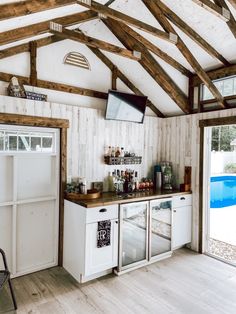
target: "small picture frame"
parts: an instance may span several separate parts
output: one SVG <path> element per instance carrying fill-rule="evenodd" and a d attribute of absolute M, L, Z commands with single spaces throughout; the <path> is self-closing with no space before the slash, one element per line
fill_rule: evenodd
<path fill-rule="evenodd" d="M 103 192 L 103 182 L 93 182 L 92 184 L 92 188 L 98 190 L 99 192 Z"/>

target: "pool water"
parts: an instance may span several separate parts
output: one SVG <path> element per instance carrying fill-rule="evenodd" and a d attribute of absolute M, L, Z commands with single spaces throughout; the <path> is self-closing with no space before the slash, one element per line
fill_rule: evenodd
<path fill-rule="evenodd" d="M 228 175 L 229 176 L 221 176 L 211 177 L 210 180 L 210 207 L 213 208 L 220 208 L 229 206 L 236 205 L 236 176 L 232 176 Z"/>

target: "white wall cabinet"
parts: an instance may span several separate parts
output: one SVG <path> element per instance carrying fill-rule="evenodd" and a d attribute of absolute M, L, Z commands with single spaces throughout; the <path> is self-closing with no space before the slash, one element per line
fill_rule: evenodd
<path fill-rule="evenodd" d="M 173 250 L 191 242 L 192 224 L 192 195 L 187 195 L 174 196 L 172 199 L 173 223 L 172 226 L 172 248 Z"/>
<path fill-rule="evenodd" d="M 118 205 L 113 205 L 90 208 L 86 208 L 69 201 L 65 201 L 64 232 L 64 249 L 63 266 L 73 277 L 81 283 L 108 273 L 112 272 L 112 269 L 118 265 Z M 111 220 L 111 245 L 100 248 L 97 247 L 97 237 L 98 221 Z"/>

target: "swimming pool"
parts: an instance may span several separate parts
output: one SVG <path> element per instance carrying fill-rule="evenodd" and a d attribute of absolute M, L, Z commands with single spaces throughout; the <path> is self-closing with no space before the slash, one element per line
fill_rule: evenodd
<path fill-rule="evenodd" d="M 213 208 L 220 208 L 229 206 L 236 205 L 236 176 L 228 175 L 226 176 L 215 176 L 210 178 L 210 207 Z"/>

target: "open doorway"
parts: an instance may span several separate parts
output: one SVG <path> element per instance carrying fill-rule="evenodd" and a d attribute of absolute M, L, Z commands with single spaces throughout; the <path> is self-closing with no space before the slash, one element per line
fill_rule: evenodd
<path fill-rule="evenodd" d="M 203 158 L 204 162 L 203 181 L 203 191 L 204 235 L 203 237 L 204 253 L 236 266 L 236 124 L 222 125 L 204 127 L 204 143 Z"/>

